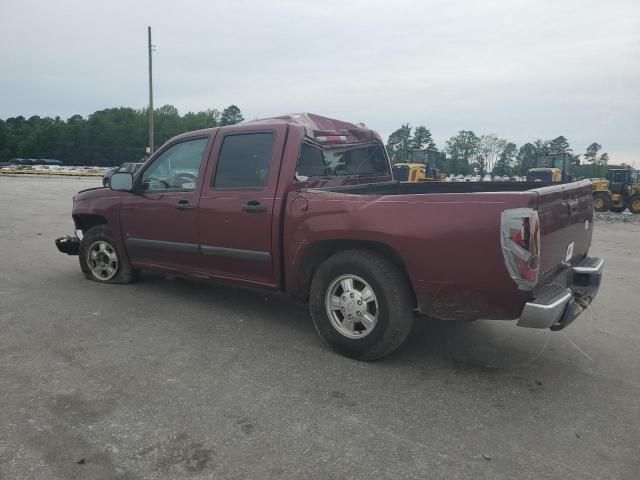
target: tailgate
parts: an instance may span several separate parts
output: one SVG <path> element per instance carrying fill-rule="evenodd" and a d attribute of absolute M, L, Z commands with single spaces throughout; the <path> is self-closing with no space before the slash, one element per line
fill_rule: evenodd
<path fill-rule="evenodd" d="M 540 253 L 539 284 L 544 284 L 546 279 L 552 278 L 556 272 L 570 265 L 574 265 L 587 255 L 591 243 L 593 224 L 592 186 L 590 181 L 586 180 L 578 182 L 547 187 L 534 190 L 538 195 L 538 203 L 537 207 L 540 223 Z"/>

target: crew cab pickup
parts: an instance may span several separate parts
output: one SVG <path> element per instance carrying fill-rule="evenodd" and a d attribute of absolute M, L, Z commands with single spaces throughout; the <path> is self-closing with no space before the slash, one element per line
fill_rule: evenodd
<path fill-rule="evenodd" d="M 448 320 L 517 320 L 520 326 L 558 330 L 568 325 L 588 306 L 598 292 L 604 261 L 588 256 L 592 235 L 592 188 L 589 181 L 560 184 L 516 182 L 395 182 L 381 136 L 364 126 L 309 114 L 293 114 L 182 134 L 165 143 L 136 173 L 114 173 L 109 188 L 87 189 L 75 195 L 72 214 L 77 234 L 55 240 L 60 251 L 78 256 L 85 277 L 102 283 L 130 283 L 140 270 L 157 270 L 174 276 L 219 279 L 235 284 L 282 291 L 308 301 L 314 325 L 324 342 L 339 353 L 363 360 L 379 359 L 395 350 L 405 339 L 417 314 Z"/>

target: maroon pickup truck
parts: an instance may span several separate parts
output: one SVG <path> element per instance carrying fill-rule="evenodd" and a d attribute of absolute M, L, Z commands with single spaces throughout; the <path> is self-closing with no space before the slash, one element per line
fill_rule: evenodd
<path fill-rule="evenodd" d="M 77 235 L 56 240 L 59 251 L 78 256 L 86 278 L 103 283 L 130 283 L 140 270 L 155 270 L 178 276 L 219 279 L 235 284 L 284 291 L 309 302 L 314 325 L 325 343 L 341 354 L 366 360 L 383 357 L 399 347 L 409 333 L 416 313 L 442 319 L 517 319 L 520 326 L 560 330 L 580 315 L 598 293 L 604 260 L 587 256 L 592 236 L 592 187 L 588 181 L 550 185 L 522 182 L 441 182 L 405 183 L 393 181 L 389 160 L 379 134 L 363 126 L 309 114 L 295 114 L 182 134 L 168 141 L 135 173 L 115 173 L 110 187 L 82 191 L 75 196 L 72 213 Z"/>

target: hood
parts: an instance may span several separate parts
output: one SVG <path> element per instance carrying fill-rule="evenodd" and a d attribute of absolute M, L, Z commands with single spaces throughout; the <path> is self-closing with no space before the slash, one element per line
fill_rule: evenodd
<path fill-rule="evenodd" d="M 107 188 L 101 187 L 96 187 L 94 188 L 86 189 L 79 192 L 73 197 L 74 201 L 82 201 L 97 198 L 112 197 L 116 197 L 121 196 L 121 192 L 117 192 Z"/>

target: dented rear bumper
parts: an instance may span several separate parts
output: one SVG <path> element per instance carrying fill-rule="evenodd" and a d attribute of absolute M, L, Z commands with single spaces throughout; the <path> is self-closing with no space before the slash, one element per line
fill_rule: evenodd
<path fill-rule="evenodd" d="M 604 265 L 604 260 L 600 258 L 585 257 L 578 265 L 568 269 L 548 283 L 534 292 L 534 299 L 527 302 L 517 323 L 518 326 L 533 328 L 549 328 L 553 330 L 560 330 L 566 327 L 584 311 L 594 299 L 599 289 Z"/>

